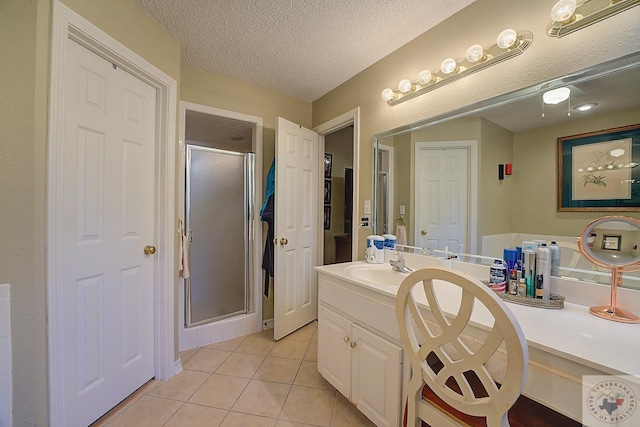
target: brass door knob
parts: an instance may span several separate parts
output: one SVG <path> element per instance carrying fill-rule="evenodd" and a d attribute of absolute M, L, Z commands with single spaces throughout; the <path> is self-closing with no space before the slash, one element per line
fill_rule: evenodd
<path fill-rule="evenodd" d="M 282 245 L 286 245 L 288 242 L 289 241 L 285 238 L 281 238 L 280 240 L 280 244 Z"/>
<path fill-rule="evenodd" d="M 151 245 L 146 245 L 143 250 L 144 254 L 147 255 L 151 255 L 155 254 L 156 250 L 156 247 Z"/>
<path fill-rule="evenodd" d="M 421 230 L 421 235 L 426 235 L 427 233 L 427 231 L 425 230 Z"/>

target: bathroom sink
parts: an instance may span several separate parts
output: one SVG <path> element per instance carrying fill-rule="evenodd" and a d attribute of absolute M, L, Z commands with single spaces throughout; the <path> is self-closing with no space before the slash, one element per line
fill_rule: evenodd
<path fill-rule="evenodd" d="M 399 286 L 404 279 L 408 274 L 395 271 L 394 272 L 389 264 L 369 264 L 365 265 L 356 265 L 345 268 L 345 272 L 357 279 L 368 282 Z"/>

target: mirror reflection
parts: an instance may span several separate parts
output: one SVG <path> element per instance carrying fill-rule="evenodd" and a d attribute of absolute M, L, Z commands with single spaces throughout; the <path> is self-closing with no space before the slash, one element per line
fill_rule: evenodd
<path fill-rule="evenodd" d="M 584 212 L 557 212 L 557 138 L 640 123 L 640 52 L 633 55 L 583 71 L 437 117 L 433 117 L 376 135 L 374 151 L 374 234 L 406 232 L 406 244 L 417 252 L 423 248 L 501 257 L 504 248 L 514 248 L 526 240 L 557 241 L 562 249 L 562 275 L 609 284 L 609 273 L 597 271 L 578 252 L 576 240 L 587 223 L 602 215 L 602 211 Z M 597 244 L 607 246 L 602 257 L 630 257 L 626 244 L 632 238 L 611 233 L 606 240 L 601 233 Z M 570 97 L 555 104 L 544 104 L 542 94 L 557 87 L 569 87 Z M 499 165 L 508 165 L 512 175 L 499 176 Z M 640 289 L 625 277 L 622 285 Z M 633 140 L 632 151 L 640 150 L 640 141 Z M 637 180 L 628 183 L 636 193 Z M 638 212 L 624 213 L 639 218 Z M 610 249 L 620 244 L 620 252 Z"/>
<path fill-rule="evenodd" d="M 616 266 L 624 266 L 635 263 L 640 262 L 640 230 L 636 223 L 612 219 L 595 222 L 594 225 L 584 232 L 582 237 L 585 244 L 583 246 L 595 260 L 605 265 L 612 264 Z"/>

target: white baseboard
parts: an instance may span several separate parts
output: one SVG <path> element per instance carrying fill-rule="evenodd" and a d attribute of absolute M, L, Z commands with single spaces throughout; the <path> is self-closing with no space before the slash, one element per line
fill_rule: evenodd
<path fill-rule="evenodd" d="M 273 318 L 269 319 L 263 320 L 263 330 L 273 329 L 274 325 L 274 319 Z"/>

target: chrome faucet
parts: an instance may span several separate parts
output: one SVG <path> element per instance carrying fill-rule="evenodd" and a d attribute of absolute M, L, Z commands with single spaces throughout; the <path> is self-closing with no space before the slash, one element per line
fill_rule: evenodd
<path fill-rule="evenodd" d="M 408 273 L 413 271 L 413 270 L 405 265 L 405 260 L 400 252 L 396 251 L 394 253 L 398 259 L 394 260 L 390 260 L 390 263 L 393 271 L 396 271 L 404 273 Z"/>

